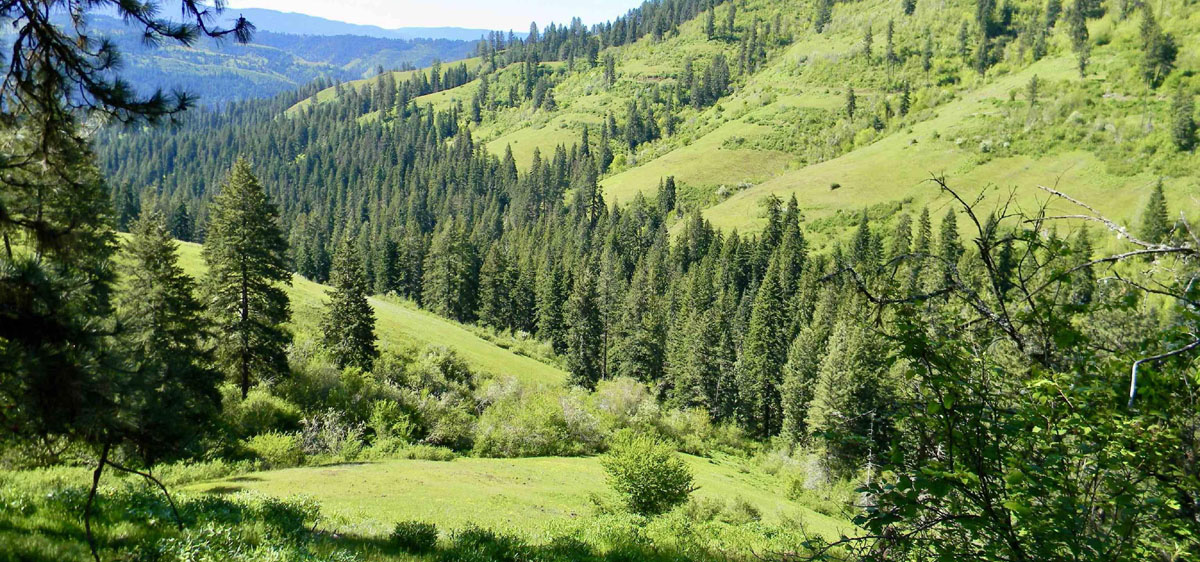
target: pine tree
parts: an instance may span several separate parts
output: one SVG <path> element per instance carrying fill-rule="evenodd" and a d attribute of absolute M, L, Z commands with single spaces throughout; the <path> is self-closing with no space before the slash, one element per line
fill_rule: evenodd
<path fill-rule="evenodd" d="M 873 31 L 872 27 L 869 23 L 865 29 L 862 42 L 863 42 L 863 55 L 869 65 L 872 61 L 873 37 Z"/>
<path fill-rule="evenodd" d="M 847 89 L 846 102 L 846 113 L 849 120 L 853 121 L 856 108 L 856 97 L 854 89 L 852 87 Z"/>
<path fill-rule="evenodd" d="M 817 33 L 822 33 L 831 21 L 832 17 L 832 10 L 833 0 L 817 0 L 814 15 L 813 22 L 814 28 Z"/>
<path fill-rule="evenodd" d="M 1086 77 L 1086 70 L 1090 60 L 1091 50 L 1083 0 L 1076 0 L 1073 7 L 1067 13 L 1068 33 L 1071 40 L 1072 47 L 1077 59 L 1077 65 L 1081 78 Z"/>
<path fill-rule="evenodd" d="M 942 221 L 938 247 L 938 256 L 943 266 L 943 279 L 947 283 L 954 279 L 959 260 L 965 250 L 960 242 L 955 211 L 950 209 Z"/>
<path fill-rule="evenodd" d="M 566 326 L 566 360 L 569 376 L 568 383 L 593 390 L 602 376 L 604 347 L 604 327 L 601 320 L 600 299 L 597 283 L 596 265 L 588 264 L 583 266 L 577 275 L 564 311 L 564 319 Z"/>
<path fill-rule="evenodd" d="M 1172 228 L 1162 183 L 1160 179 L 1152 191 L 1146 207 L 1142 215 L 1142 222 L 1139 234 L 1142 240 L 1151 243 L 1164 243 L 1168 241 Z"/>
<path fill-rule="evenodd" d="M 612 371 L 616 376 L 627 377 L 646 382 L 656 381 L 661 378 L 665 362 L 667 327 L 660 303 L 653 290 L 650 270 L 643 259 L 643 265 L 638 268 L 625 299 L 616 331 L 617 335 L 612 354 Z"/>
<path fill-rule="evenodd" d="M 178 453 L 211 427 L 219 411 L 221 373 L 211 367 L 212 357 L 204 342 L 210 335 L 203 313 L 203 307 L 194 294 L 194 283 L 178 264 L 177 248 L 161 215 L 155 212 L 146 212 L 134 223 L 129 241 L 122 251 L 126 258 L 119 267 L 124 281 L 115 301 L 131 368 L 120 380 L 119 399 L 124 405 L 121 419 L 144 464 L 148 466 Z"/>
<path fill-rule="evenodd" d="M 872 463 L 871 453 L 882 454 L 879 444 L 885 442 L 887 413 L 892 400 L 884 376 L 883 359 L 886 355 L 868 331 L 869 321 L 865 316 L 862 297 L 844 297 L 845 305 L 839 309 L 837 322 L 830 336 L 825 353 L 822 357 L 812 400 L 808 410 L 807 425 L 811 438 L 822 445 L 826 464 L 835 475 L 850 473 L 861 461 Z"/>
<path fill-rule="evenodd" d="M 168 229 L 173 237 L 179 240 L 186 241 L 192 241 L 194 233 L 194 224 L 185 204 L 181 201 L 171 214 L 168 225 Z"/>
<path fill-rule="evenodd" d="M 832 326 L 836 320 L 837 292 L 831 287 L 827 287 L 820 293 L 820 300 L 814 309 L 811 322 L 807 323 L 790 345 L 785 365 L 781 393 L 783 420 L 782 434 L 791 442 L 803 442 L 809 439 L 808 413 L 816 387 L 820 367 Z"/>
<path fill-rule="evenodd" d="M 245 160 L 240 158 L 234 165 L 225 185 L 210 207 L 210 223 L 202 254 L 209 270 L 204 284 L 208 314 L 214 326 L 218 363 L 224 371 L 237 379 L 244 399 L 252 384 L 252 373 L 261 379 L 287 374 L 285 349 L 292 337 L 283 325 L 291 318 L 288 297 L 280 285 L 290 285 L 291 279 L 286 267 L 286 244 L 279 229 L 277 212 Z"/>
<path fill-rule="evenodd" d="M 932 67 L 932 62 L 934 54 L 934 49 L 932 35 L 930 32 L 926 31 L 924 46 L 922 50 L 922 68 L 925 73 L 929 73 Z"/>
<path fill-rule="evenodd" d="M 1173 36 L 1162 32 L 1155 18 L 1150 3 L 1142 4 L 1143 18 L 1140 28 L 1140 33 L 1144 51 L 1142 65 L 1143 77 L 1150 88 L 1157 88 L 1172 70 L 1178 53 L 1178 47 Z"/>
<path fill-rule="evenodd" d="M 738 369 L 738 379 L 743 425 L 754 434 L 764 438 L 777 434 L 781 428 L 783 415 L 780 392 L 789 343 L 789 325 L 784 315 L 786 310 L 780 271 L 780 260 L 777 254 L 771 261 L 761 285 L 755 295 Z"/>
<path fill-rule="evenodd" d="M 474 319 L 477 298 L 479 265 L 475 247 L 470 241 L 463 225 L 459 220 L 442 228 L 434 238 L 424 265 L 424 279 L 422 285 L 422 304 L 431 311 L 458 321 L 470 321 Z"/>
<path fill-rule="evenodd" d="M 369 289 L 363 270 L 363 263 L 357 245 L 348 237 L 335 254 L 331 277 L 332 290 L 327 293 L 330 299 L 321 324 L 324 345 L 335 365 L 341 368 L 351 366 L 370 372 L 377 355 L 374 312 L 367 299 Z"/>
<path fill-rule="evenodd" d="M 1172 103 L 1172 138 L 1177 149 L 1181 151 L 1190 151 L 1195 147 L 1197 126 L 1194 117 L 1195 110 L 1194 103 L 1194 96 L 1181 85 L 1176 90 Z"/>
<path fill-rule="evenodd" d="M 912 15 L 915 11 L 916 4 L 916 0 L 902 0 L 902 10 L 905 15 Z"/>
<path fill-rule="evenodd" d="M 911 95 L 909 82 L 905 81 L 903 84 L 899 106 L 898 110 L 900 116 L 906 116 L 911 108 Z"/>
<path fill-rule="evenodd" d="M 885 61 L 890 66 L 894 65 L 899 62 L 899 60 L 895 51 L 894 38 L 894 21 L 889 19 L 886 30 L 885 53 Z"/>
<path fill-rule="evenodd" d="M 705 29 L 706 38 L 711 41 L 715 38 L 715 11 L 712 5 L 710 4 L 706 13 L 705 25 L 704 29 Z"/>
<path fill-rule="evenodd" d="M 478 316 L 480 323 L 499 329 L 509 328 L 513 323 L 514 304 L 511 292 L 515 287 L 517 279 L 506 255 L 498 245 L 493 245 L 485 257 L 479 276 L 479 311 Z"/>
<path fill-rule="evenodd" d="M 725 28 L 725 36 L 731 40 L 735 37 L 735 22 L 737 9 L 736 8 L 736 2 L 730 2 L 726 17 Z"/>
<path fill-rule="evenodd" d="M 567 295 L 567 284 L 561 269 L 548 256 L 543 260 L 537 276 L 536 297 L 536 318 L 537 334 L 540 339 L 550 342 L 555 352 L 561 354 L 567 351 L 567 335 L 563 315 L 563 308 Z"/>
<path fill-rule="evenodd" d="M 659 211 L 664 218 L 668 216 L 671 212 L 675 210 L 676 204 L 676 185 L 674 176 L 668 176 L 664 184 L 660 186 L 657 202 Z"/>

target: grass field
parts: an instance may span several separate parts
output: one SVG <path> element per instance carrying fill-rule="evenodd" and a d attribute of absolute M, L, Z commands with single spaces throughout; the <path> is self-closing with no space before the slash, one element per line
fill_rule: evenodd
<path fill-rule="evenodd" d="M 370 298 L 376 313 L 376 329 L 381 348 L 385 350 L 403 350 L 420 349 L 427 345 L 445 346 L 456 351 L 475 369 L 496 375 L 514 376 L 526 384 L 558 384 L 565 380 L 565 374 L 562 370 L 530 357 L 520 355 L 484 339 L 462 325 L 422 310 L 410 303 L 390 298 Z M 295 275 L 288 291 L 292 307 L 294 327 L 300 332 L 316 333 L 326 300 L 327 287 Z M 180 247 L 181 264 L 190 275 L 199 277 L 204 271 L 200 245 L 181 242 Z"/>
<path fill-rule="evenodd" d="M 460 528 L 469 524 L 524 534 L 536 539 L 570 520 L 593 512 L 590 495 L 609 493 L 598 458 L 549 458 L 513 459 L 460 458 L 450 462 L 399 460 L 321 467 L 297 468 L 258 473 L 190 486 L 189 492 L 228 493 L 250 491 L 283 497 L 302 491 L 321 502 L 324 512 L 345 522 L 344 532 L 369 535 L 385 534 L 397 520 L 423 520 L 447 528 Z M 808 529 L 833 537 L 846 523 L 819 513 L 786 498 L 781 482 L 745 463 L 730 459 L 710 459 L 684 456 L 694 473 L 698 498 L 742 499 L 761 510 L 764 524 L 778 523 L 783 516 L 802 521 Z"/>

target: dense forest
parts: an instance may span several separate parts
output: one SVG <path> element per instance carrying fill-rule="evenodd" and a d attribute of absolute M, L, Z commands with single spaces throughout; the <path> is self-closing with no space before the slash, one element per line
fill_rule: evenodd
<path fill-rule="evenodd" d="M 755 200 L 754 230 L 714 226 L 713 200 L 669 174 L 618 202 L 602 184 L 681 135 L 702 114 L 722 112 L 804 32 L 831 33 L 834 11 L 867 3 L 814 1 L 797 17 L 760 18 L 762 5 L 698 0 L 653 0 L 607 24 L 535 27 L 524 37 L 493 35 L 477 46 L 478 59 L 333 85 L 318 83 L 270 99 L 188 109 L 188 98 L 141 98 L 105 78 L 76 38 L 18 6 L 3 12 L 41 40 L 24 46 L 29 67 L 11 67 L 4 137 L 0 343 L 4 426 L 0 542 L 19 559 L 310 560 L 1193 560 L 1200 549 L 1200 411 L 1196 392 L 1200 321 L 1200 246 L 1188 206 L 1157 180 L 1135 221 L 1107 216 L 1068 184 L 1001 192 L 939 173 L 923 184 L 927 198 L 877 205 L 850 201 L 853 211 L 813 220 L 810 201 L 768 195 Z M 354 525 L 352 510 L 325 516 L 314 498 L 245 493 L 240 485 L 304 473 L 314 494 L 353 464 L 421 463 L 420 472 L 491 459 L 598 457 L 597 464 L 561 469 L 573 486 L 600 476 L 584 507 L 546 528 L 400 519 L 384 530 Z M 1150 4 L 1052 0 L 1034 12 L 977 0 L 954 47 L 904 53 L 917 74 L 953 60 L 986 77 L 1012 42 L 1037 43 L 1061 18 L 1072 73 L 1087 74 L 1088 22 L 1141 9 L 1145 88 L 1176 79 L 1177 39 L 1158 28 Z M 564 128 L 569 139 L 519 161 L 516 148 L 482 141 L 514 113 L 530 120 L 591 96 L 570 87 L 584 76 L 600 95 L 621 88 L 620 47 L 664 42 L 691 25 L 697 42 L 723 45 L 705 60 L 685 57 L 676 75 L 640 90 L 619 114 L 602 105 L 597 121 Z M 908 80 L 888 94 L 849 87 L 837 95 L 836 126 L 860 136 L 905 130 L 918 104 Z M 198 34 L 248 39 L 246 23 L 211 30 L 193 3 L 196 26 L 167 26 L 144 7 L 121 5 L 133 25 L 168 41 L 190 41 Z M 1178 169 L 1195 147 L 1190 93 L 1169 93 L 1172 118 L 1160 169 Z M 882 74 L 899 61 L 890 21 L 879 54 L 869 24 L 854 51 Z M 416 347 L 391 339 L 396 317 L 439 335 Z M 485 343 L 506 354 L 505 368 L 490 368 L 471 354 Z M 419 487 L 393 479 L 363 503 L 381 511 L 380 497 Z M 414 503 L 447 501 L 452 492 L 427 481 Z M 1035 74 L 1021 103 L 1033 108 L 1040 84 Z M 752 503 L 754 488 L 792 503 Z M 109 122 L 84 136 L 82 114 Z M 760 483 L 716 472 L 728 462 Z M 565 376 L 535 380 L 530 364 Z M 941 107 L 924 88 L 921 112 Z M 519 502 L 511 487 L 496 510 Z M 911 16 L 917 1 L 888 7 Z M 83 83 L 85 99 L 64 93 Z"/>

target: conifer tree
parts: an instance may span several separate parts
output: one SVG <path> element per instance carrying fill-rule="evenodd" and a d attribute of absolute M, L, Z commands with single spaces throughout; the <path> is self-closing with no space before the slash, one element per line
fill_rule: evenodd
<path fill-rule="evenodd" d="M 932 34 L 927 30 L 926 32 L 924 46 L 922 50 L 922 70 L 928 74 L 932 67 L 932 62 L 934 54 L 934 49 L 933 45 Z"/>
<path fill-rule="evenodd" d="M 616 376 L 627 377 L 646 382 L 657 381 L 662 375 L 665 361 L 667 328 L 659 300 L 653 291 L 651 273 L 645 259 L 639 267 L 627 292 L 616 331 L 617 336 L 612 355 L 613 372 Z"/>
<path fill-rule="evenodd" d="M 123 406 L 120 418 L 143 463 L 148 466 L 180 452 L 210 427 L 219 411 L 221 373 L 212 368 L 211 352 L 203 342 L 211 335 L 203 316 L 203 307 L 194 294 L 195 285 L 178 264 L 177 248 L 161 215 L 155 212 L 145 212 L 134 224 L 129 241 L 122 250 L 126 258 L 119 267 L 124 280 L 115 302 L 131 367 L 121 379 L 118 399 Z"/>
<path fill-rule="evenodd" d="M 225 185 L 210 207 L 210 222 L 203 252 L 208 271 L 204 284 L 208 315 L 214 326 L 218 363 L 224 371 L 237 379 L 244 399 L 253 383 L 252 376 L 264 379 L 287 374 L 285 349 L 292 337 L 283 325 L 291 318 L 288 297 L 281 285 L 290 285 L 292 279 L 286 268 L 286 244 L 277 224 L 278 218 L 276 210 L 245 160 L 237 159 Z"/>
<path fill-rule="evenodd" d="M 939 257 L 943 265 L 943 278 L 947 283 L 952 279 L 964 250 L 959 237 L 955 210 L 949 209 L 941 224 L 938 251 Z"/>
<path fill-rule="evenodd" d="M 888 65 L 891 66 L 899 62 L 899 60 L 895 51 L 894 38 L 894 21 L 889 19 L 886 30 L 885 53 L 885 59 Z"/>
<path fill-rule="evenodd" d="M 1073 6 L 1067 13 L 1068 32 L 1077 61 L 1077 66 L 1081 78 L 1086 77 L 1086 70 L 1090 60 L 1091 48 L 1088 29 L 1086 23 L 1086 15 L 1083 0 L 1076 0 Z"/>
<path fill-rule="evenodd" d="M 1139 235 L 1142 240 L 1151 243 L 1164 243 L 1168 241 L 1172 228 L 1162 183 L 1160 179 L 1152 191 L 1146 207 L 1142 215 L 1142 222 Z"/>
<path fill-rule="evenodd" d="M 831 21 L 832 15 L 832 8 L 833 0 L 817 0 L 813 20 L 814 29 L 818 33 L 822 33 Z"/>
<path fill-rule="evenodd" d="M 171 214 L 168 223 L 168 228 L 172 236 L 178 240 L 187 241 L 192 241 L 194 233 L 194 223 L 192 218 L 187 209 L 186 205 L 181 201 Z"/>
<path fill-rule="evenodd" d="M 872 64 L 873 48 L 873 31 L 872 27 L 869 23 L 865 29 L 862 42 L 863 42 L 863 57 L 867 60 L 868 64 Z"/>
<path fill-rule="evenodd" d="M 898 110 L 900 116 L 906 116 L 910 110 L 911 104 L 911 95 L 909 82 L 905 81 L 903 84 Z"/>
<path fill-rule="evenodd" d="M 854 89 L 852 87 L 847 89 L 846 101 L 845 108 L 848 119 L 853 121 L 856 108 L 856 97 Z"/>
<path fill-rule="evenodd" d="M 478 316 L 480 323 L 499 329 L 511 328 L 514 305 L 511 292 L 517 283 L 515 272 L 511 266 L 507 257 L 498 245 L 493 245 L 485 257 L 479 276 L 479 311 Z"/>
<path fill-rule="evenodd" d="M 587 264 L 582 267 L 575 279 L 570 296 L 564 308 L 564 322 L 566 326 L 566 360 L 570 384 L 593 390 L 602 376 L 604 347 L 604 327 L 601 320 L 600 299 L 597 283 L 597 275 L 594 264 Z"/>
<path fill-rule="evenodd" d="M 665 181 L 660 187 L 657 202 L 659 211 L 664 218 L 668 216 L 671 212 L 675 210 L 676 204 L 676 185 L 674 176 L 668 176 Z"/>
<path fill-rule="evenodd" d="M 324 346 L 336 366 L 343 368 L 350 366 L 369 371 L 378 355 L 375 330 L 375 314 L 367 299 L 369 288 L 363 269 L 363 262 L 356 244 L 348 237 L 335 253 L 330 282 L 333 290 L 328 291 L 329 301 L 321 324 Z"/>
<path fill-rule="evenodd" d="M 1178 53 L 1178 46 L 1173 36 L 1162 31 L 1154 16 L 1153 9 L 1149 3 L 1144 3 L 1142 7 L 1143 17 L 1140 28 L 1140 33 L 1144 51 L 1142 65 L 1143 77 L 1150 88 L 1157 88 L 1172 70 Z"/>
<path fill-rule="evenodd" d="M 1172 103 L 1172 138 L 1177 149 L 1181 151 L 1190 151 L 1196 146 L 1196 132 L 1197 128 L 1194 116 L 1195 111 L 1194 96 L 1181 85 L 1176 90 Z"/>
<path fill-rule="evenodd" d="M 537 275 L 536 298 L 536 318 L 537 334 L 540 339 L 550 342 L 556 353 L 565 353 L 567 349 L 567 336 L 564 324 L 563 311 L 564 303 L 567 297 L 567 285 L 565 277 L 560 268 L 547 255 L 544 259 Z"/>
<path fill-rule="evenodd" d="M 826 353 L 822 356 L 812 400 L 808 410 L 807 424 L 811 438 L 823 446 L 826 465 L 835 474 L 848 474 L 861 462 L 875 463 L 882 452 L 877 444 L 884 442 L 887 425 L 887 412 L 892 400 L 885 380 L 882 349 L 868 332 L 869 321 L 865 318 L 862 298 L 855 295 L 843 295 L 844 305 L 839 308 L 838 319 L 827 344 Z"/>
<path fill-rule="evenodd" d="M 432 311 L 458 321 L 470 321 L 474 319 L 477 298 L 479 266 L 476 251 L 467 234 L 461 220 L 444 226 L 434 238 L 424 265 L 424 279 L 422 285 L 422 304 Z"/>
<path fill-rule="evenodd" d="M 778 433 L 782 423 L 782 411 L 780 389 L 789 343 L 789 325 L 784 315 L 786 310 L 783 289 L 780 278 L 781 259 L 777 254 L 771 261 L 761 285 L 755 295 L 738 368 L 739 395 L 742 406 L 741 418 L 744 426 L 757 436 L 765 438 Z"/>
<path fill-rule="evenodd" d="M 902 0 L 902 10 L 905 15 L 912 15 L 915 11 L 916 4 L 916 0 Z"/>
<path fill-rule="evenodd" d="M 781 392 L 783 419 L 782 433 L 790 442 L 803 442 L 809 439 L 808 413 L 816 386 L 820 367 L 832 326 L 836 320 L 837 292 L 833 287 L 826 287 L 821 292 L 810 322 L 803 327 L 799 334 L 790 344 L 784 370 Z"/>
<path fill-rule="evenodd" d="M 725 28 L 725 36 L 731 40 L 735 38 L 735 22 L 737 9 L 736 6 L 736 2 L 730 2 L 726 17 Z"/>
<path fill-rule="evenodd" d="M 709 41 L 715 38 L 715 11 L 712 5 L 710 4 L 706 12 L 705 27 L 704 26 L 706 37 Z"/>

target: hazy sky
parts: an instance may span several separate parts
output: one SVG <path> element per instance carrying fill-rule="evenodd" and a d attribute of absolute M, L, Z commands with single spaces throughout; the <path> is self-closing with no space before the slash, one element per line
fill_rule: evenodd
<path fill-rule="evenodd" d="M 641 4 L 643 0 L 579 0 L 563 1 L 491 0 L 230 0 L 228 4 L 233 11 L 239 8 L 264 8 L 287 12 L 296 12 L 349 23 L 371 25 L 387 28 L 410 27 L 457 27 L 527 31 L 530 21 L 536 21 L 542 27 L 551 22 L 564 23 L 578 15 L 586 25 L 610 20 Z"/>

